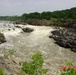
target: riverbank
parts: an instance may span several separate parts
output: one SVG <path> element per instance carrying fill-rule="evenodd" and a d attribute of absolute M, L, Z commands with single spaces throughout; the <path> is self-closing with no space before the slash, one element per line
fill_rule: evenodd
<path fill-rule="evenodd" d="M 56 45 L 57 44 L 62 47 L 66 48 L 70 48 L 72 50 L 70 51 L 76 52 L 76 31 L 75 33 L 76 30 L 72 28 L 67 28 L 69 29 L 65 28 L 61 28 L 63 29 L 58 29 L 54 31 L 52 31 L 52 36 L 49 36 L 49 37 L 54 39 L 56 41 Z"/>

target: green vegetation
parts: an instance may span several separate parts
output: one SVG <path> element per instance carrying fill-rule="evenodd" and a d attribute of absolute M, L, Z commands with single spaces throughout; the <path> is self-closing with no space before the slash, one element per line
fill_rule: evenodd
<path fill-rule="evenodd" d="M 61 75 L 76 75 L 76 66 L 73 65 L 72 62 L 68 62 L 67 65 L 68 66 L 62 66 L 62 70 Z"/>
<path fill-rule="evenodd" d="M 15 21 L 20 19 L 20 16 L 0 16 L 0 20 L 4 20 Z"/>
<path fill-rule="evenodd" d="M 26 24 L 26 23 L 34 25 L 44 25 L 48 26 L 52 25 L 59 26 L 69 26 L 67 25 L 74 26 L 76 29 L 76 7 L 73 8 L 59 11 L 55 11 L 51 12 L 49 11 L 40 13 L 36 12 L 30 13 L 29 14 L 25 13 L 23 15 L 19 16 L 2 16 L 1 15 L 0 20 L 5 20 L 16 21 L 16 23 L 20 24 L 18 23 Z M 74 24 L 72 25 L 69 24 Z"/>
<path fill-rule="evenodd" d="M 0 68 L 0 75 L 4 75 L 4 73 L 3 69 Z"/>
<path fill-rule="evenodd" d="M 24 62 L 22 66 L 22 70 L 29 75 L 42 75 L 46 73 L 47 71 L 47 69 L 44 69 L 42 68 L 44 61 L 42 57 L 42 53 L 39 52 L 35 54 L 32 56 L 32 61 L 30 62 Z M 23 74 L 24 75 L 22 71 L 21 74 Z"/>
<path fill-rule="evenodd" d="M 21 19 L 25 20 L 28 19 L 45 19 L 49 20 L 53 18 L 59 19 L 63 18 L 64 19 L 76 19 L 76 8 L 72 8 L 70 9 L 59 11 L 49 12 L 51 11 L 45 12 L 40 13 L 36 12 L 28 14 L 26 14 L 26 13 L 21 16 Z"/>
<path fill-rule="evenodd" d="M 0 19 L 5 20 L 25 20 L 34 19 L 38 19 L 43 20 L 41 19 L 51 20 L 52 18 L 59 19 L 76 19 L 76 7 L 73 8 L 64 10 L 51 12 L 50 11 L 46 12 L 38 13 L 39 12 L 28 13 L 30 14 L 24 13 L 23 15 L 19 16 L 1 16 Z"/>
<path fill-rule="evenodd" d="M 22 23 L 24 24 L 26 23 L 34 25 L 42 25 L 51 26 L 51 25 L 55 26 L 59 26 L 74 28 L 76 33 L 76 7 L 73 8 L 64 10 L 51 12 L 50 11 L 46 12 L 38 13 L 39 12 L 28 13 L 30 14 L 24 13 L 23 15 L 19 16 L 0 16 L 0 20 L 5 20 L 16 21 L 18 25 L 18 23 Z M 25 73 L 29 75 L 41 75 L 46 74 L 47 70 L 48 69 L 43 69 L 43 65 L 44 61 L 42 57 L 42 53 L 39 52 L 39 53 L 34 54 L 32 57 L 32 61 L 30 62 L 23 62 L 22 69 L 20 73 L 20 75 L 25 75 Z M 69 63 L 68 61 L 67 66 L 62 66 L 62 70 L 61 75 L 76 75 L 76 66 L 74 66 L 70 61 Z M 10 57 L 15 54 L 14 53 L 15 51 L 13 49 L 11 49 L 9 50 L 7 51 L 9 52 L 5 52 L 4 55 L 5 59 L 6 58 Z M 1 32 L 0 35 L 0 44 L 6 41 L 3 34 Z M 4 72 L 1 68 L 0 71 L 0 75 L 4 75 Z"/>
<path fill-rule="evenodd" d="M 22 70 L 21 70 L 19 75 L 25 75 L 25 72 Z"/>

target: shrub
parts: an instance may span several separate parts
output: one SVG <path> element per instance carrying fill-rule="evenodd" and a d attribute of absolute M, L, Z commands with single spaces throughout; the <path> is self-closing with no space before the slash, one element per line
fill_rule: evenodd
<path fill-rule="evenodd" d="M 45 26 L 49 26 L 50 25 L 50 21 L 45 19 L 39 20 L 41 19 L 30 19 L 26 21 L 28 22 L 27 23 L 32 25 Z"/>
<path fill-rule="evenodd" d="M 61 75 L 76 75 L 76 66 L 74 66 L 70 61 L 69 63 L 68 61 L 67 66 L 62 66 L 62 70 Z"/>
<path fill-rule="evenodd" d="M 4 75 L 4 73 L 3 69 L 0 68 L 0 75 Z"/>
<path fill-rule="evenodd" d="M 21 70 L 19 75 L 25 75 L 24 71 L 22 70 Z"/>
<path fill-rule="evenodd" d="M 42 57 L 42 53 L 39 52 L 37 53 L 32 56 L 32 61 L 30 62 L 24 62 L 23 65 L 22 70 L 24 71 L 29 75 L 42 75 L 46 73 L 47 71 L 47 69 L 44 69 L 42 68 L 44 61 Z"/>

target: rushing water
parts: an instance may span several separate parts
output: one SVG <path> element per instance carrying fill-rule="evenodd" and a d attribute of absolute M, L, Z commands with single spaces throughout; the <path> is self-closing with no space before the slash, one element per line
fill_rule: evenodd
<path fill-rule="evenodd" d="M 40 51 L 41 52 L 43 53 L 44 61 L 45 61 L 44 68 L 48 68 L 49 70 L 47 74 L 48 75 L 59 75 L 60 71 L 59 72 L 61 65 L 62 65 L 66 63 L 66 59 L 68 61 L 73 61 L 74 64 L 76 64 L 76 53 L 73 52 L 68 49 L 63 48 L 58 46 L 59 45 L 56 45 L 54 40 L 51 38 L 49 38 L 49 35 L 51 35 L 51 31 L 55 30 L 53 28 L 48 26 L 49 27 L 45 26 L 37 26 L 27 25 L 24 27 L 29 27 L 34 29 L 34 31 L 30 33 L 23 33 L 25 32 L 21 33 L 17 33 L 19 34 L 15 36 L 11 35 L 6 36 L 6 34 L 5 34 L 7 41 L 6 43 L 0 45 L 0 52 L 2 52 L 2 50 L 6 50 L 12 48 L 16 51 L 15 56 L 16 57 L 22 58 L 20 59 L 23 61 L 28 61 L 29 59 L 30 57 L 31 59 L 32 54 L 33 54 Z"/>

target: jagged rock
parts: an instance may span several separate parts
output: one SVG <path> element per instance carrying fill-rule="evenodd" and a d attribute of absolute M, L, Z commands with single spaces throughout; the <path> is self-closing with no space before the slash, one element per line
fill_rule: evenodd
<path fill-rule="evenodd" d="M 15 30 L 15 28 L 12 29 Z"/>
<path fill-rule="evenodd" d="M 26 27 L 26 28 L 21 29 L 25 32 L 30 32 L 34 31 L 34 29 Z"/>
<path fill-rule="evenodd" d="M 9 32 L 11 29 L 8 29 Z"/>
<path fill-rule="evenodd" d="M 19 28 L 23 28 L 20 26 L 15 26 L 15 27 Z"/>
<path fill-rule="evenodd" d="M 4 34 L 0 33 L 0 44 L 6 42 L 6 40 L 4 36 Z"/>
<path fill-rule="evenodd" d="M 54 31 L 53 31 L 51 36 L 49 36 L 49 38 L 53 38 L 56 42 L 57 44 L 63 47 L 67 48 L 71 48 L 72 51 L 76 52 L 76 34 L 73 32 L 69 32 L 68 30 L 64 31 L 66 30 L 56 30 Z"/>

